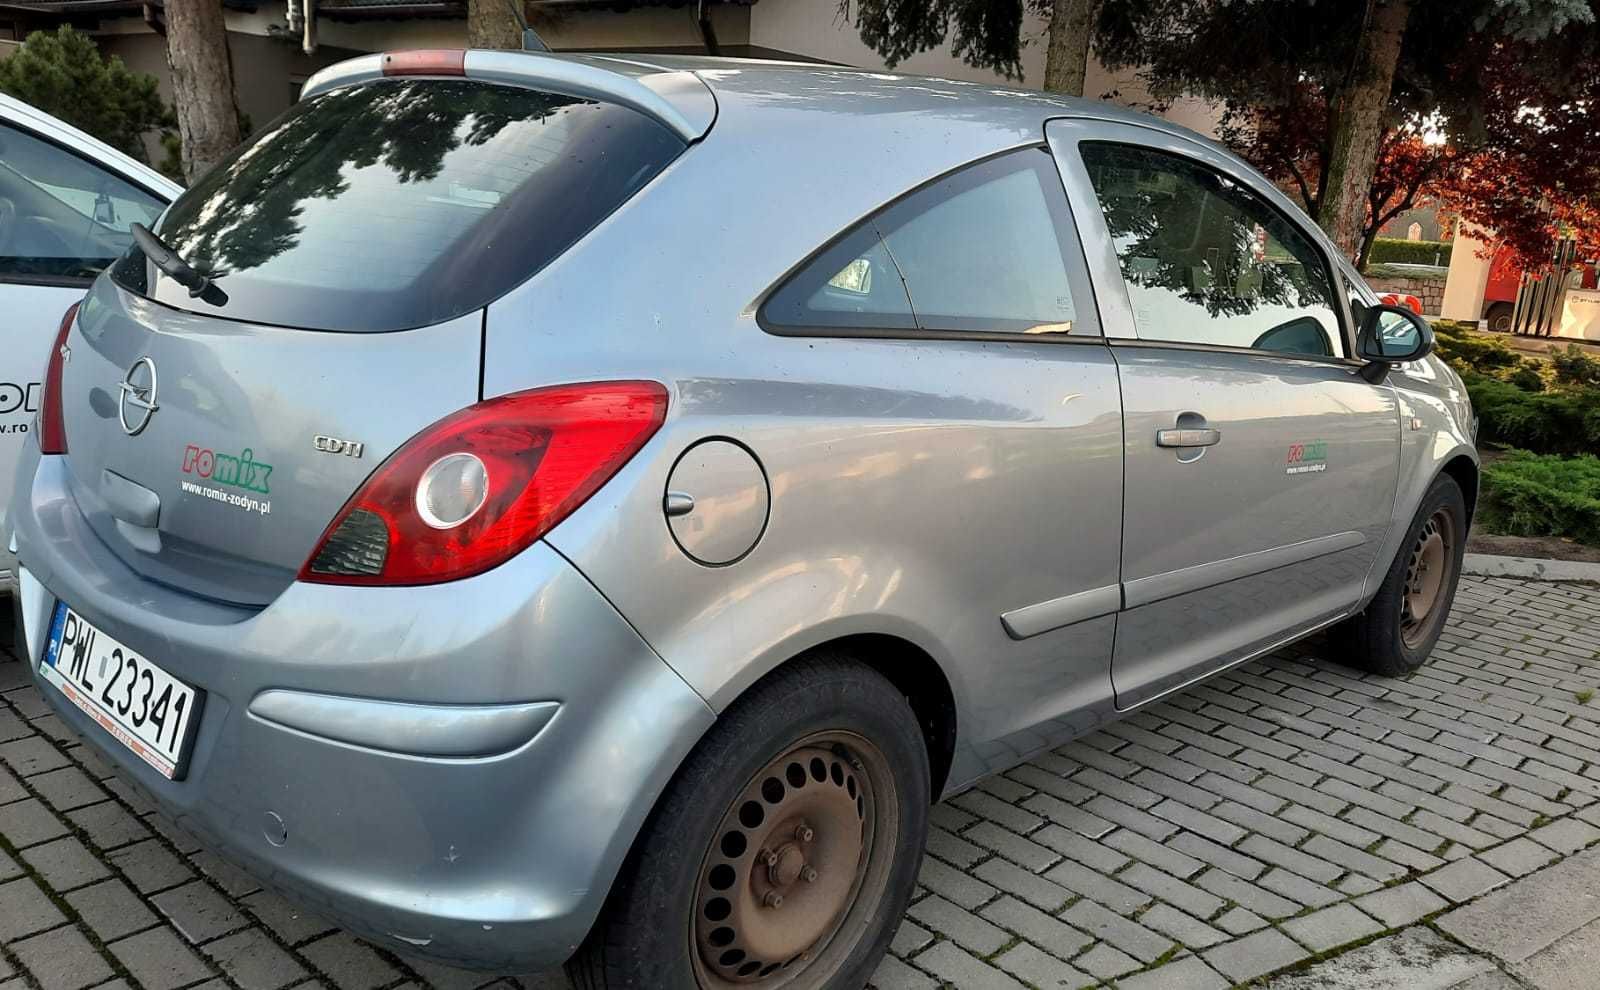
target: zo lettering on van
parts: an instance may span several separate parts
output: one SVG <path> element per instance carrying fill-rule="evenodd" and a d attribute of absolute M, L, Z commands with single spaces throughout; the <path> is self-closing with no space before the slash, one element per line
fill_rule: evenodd
<path fill-rule="evenodd" d="M 1305 442 L 1291 444 L 1287 450 L 1286 463 L 1286 474 L 1291 475 L 1318 473 L 1325 471 L 1327 467 L 1327 444 L 1325 440 L 1314 440 Z"/>
<path fill-rule="evenodd" d="M 273 466 L 255 460 L 252 449 L 246 448 L 237 455 L 221 454 L 210 449 L 191 444 L 186 446 L 183 457 L 182 471 L 187 474 L 193 474 L 216 483 L 270 495 L 269 481 Z"/>

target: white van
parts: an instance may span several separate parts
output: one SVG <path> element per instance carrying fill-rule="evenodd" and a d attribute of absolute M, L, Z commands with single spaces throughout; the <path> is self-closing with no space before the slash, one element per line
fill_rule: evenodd
<path fill-rule="evenodd" d="M 0 325 L 7 335 L 0 351 L 0 512 L 9 504 L 17 454 L 25 434 L 32 429 L 46 354 L 69 305 L 81 298 L 95 275 L 124 252 L 130 242 L 129 225 L 137 221 L 149 225 L 183 189 L 157 172 L 96 139 L 12 97 L 0 93 Z M 13 586 L 15 560 L 8 548 L 0 551 L 0 588 Z"/>

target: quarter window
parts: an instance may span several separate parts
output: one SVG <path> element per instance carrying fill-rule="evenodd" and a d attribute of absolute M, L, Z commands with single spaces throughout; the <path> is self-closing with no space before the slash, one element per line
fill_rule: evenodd
<path fill-rule="evenodd" d="M 1343 355 L 1334 293 L 1326 265 L 1310 240 L 1282 215 L 1238 182 L 1182 157 L 1139 147 L 1087 142 L 1080 148 L 1113 242 L 1127 287 L 1139 339 L 1256 349 L 1300 356 L 1329 357 Z"/>
<path fill-rule="evenodd" d="M 930 183 L 858 225 L 815 257 L 769 298 L 760 311 L 764 325 L 774 328 L 817 332 L 1002 333 L 1090 336 L 1099 334 L 1078 246 L 1060 236 L 1072 228 L 1059 176 L 1044 149 L 1028 148 L 984 161 Z"/>
<path fill-rule="evenodd" d="M 134 221 L 151 225 L 166 205 L 150 194 L 74 154 L 19 129 L 0 125 L 0 279 L 15 281 L 88 280 L 125 251 L 132 239 L 128 229 Z"/>

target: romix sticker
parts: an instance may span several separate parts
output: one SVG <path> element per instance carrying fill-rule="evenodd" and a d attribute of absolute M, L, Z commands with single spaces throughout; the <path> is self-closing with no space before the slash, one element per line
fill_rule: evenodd
<path fill-rule="evenodd" d="M 270 495 L 269 481 L 273 466 L 255 460 L 252 448 L 245 448 L 238 455 L 220 454 L 211 449 L 191 444 L 185 446 L 181 471 L 221 486 Z M 263 515 L 270 514 L 271 500 L 259 499 L 219 488 L 184 480 L 180 483 L 183 491 Z"/>
<path fill-rule="evenodd" d="M 1291 444 L 1288 449 L 1286 459 L 1286 474 L 1291 475 L 1314 473 L 1325 471 L 1327 467 L 1327 443 L 1324 439 Z"/>

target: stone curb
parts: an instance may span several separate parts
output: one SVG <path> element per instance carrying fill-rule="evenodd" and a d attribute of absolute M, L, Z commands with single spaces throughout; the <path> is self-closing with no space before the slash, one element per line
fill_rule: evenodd
<path fill-rule="evenodd" d="M 1600 563 L 1468 553 L 1464 555 L 1463 572 L 1469 575 L 1489 577 L 1504 577 L 1546 581 L 1579 581 L 1600 583 Z"/>

